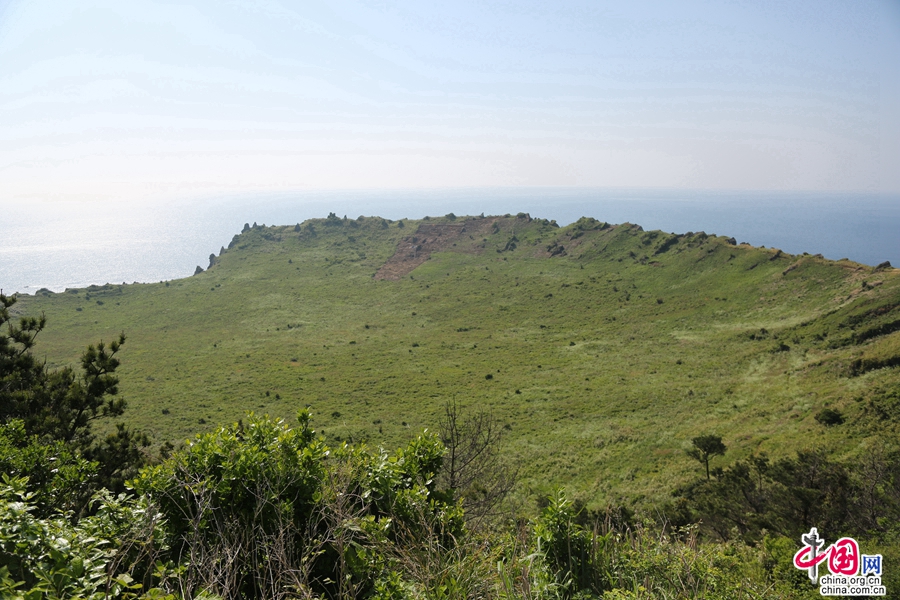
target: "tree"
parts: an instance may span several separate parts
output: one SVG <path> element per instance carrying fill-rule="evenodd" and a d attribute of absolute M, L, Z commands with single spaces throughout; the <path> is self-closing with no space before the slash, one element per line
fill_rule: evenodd
<path fill-rule="evenodd" d="M 438 425 L 438 435 L 447 450 L 444 460 L 442 474 L 443 484 L 461 498 L 467 521 L 477 521 L 490 514 L 512 489 L 519 473 L 500 459 L 500 447 L 502 439 L 502 428 L 493 415 L 482 411 L 466 417 L 460 415 L 456 400 L 445 403 L 444 415 Z"/>
<path fill-rule="evenodd" d="M 74 370 L 68 367 L 55 370 L 48 370 L 45 364 L 36 360 L 31 353 L 36 338 L 46 324 L 46 317 L 22 317 L 18 326 L 13 324 L 8 310 L 16 301 L 15 296 L 7 297 L 0 294 L 0 326 L 7 325 L 7 334 L 0 334 L 0 420 L 21 419 L 29 435 L 46 436 L 51 439 L 86 446 L 93 440 L 90 430 L 90 423 L 98 418 L 119 416 L 125 411 L 125 401 L 115 397 L 118 392 L 118 378 L 113 374 L 119 365 L 116 355 L 126 339 L 123 333 L 107 347 L 102 341 L 96 346 L 90 345 L 81 357 L 82 375 L 78 376 Z"/>
<path fill-rule="evenodd" d="M 39 318 L 21 318 L 18 327 L 12 325 L 9 309 L 17 301 L 15 296 L 6 296 L 0 293 L 0 418 L 5 422 L 16 409 L 23 399 L 22 392 L 29 387 L 28 383 L 37 377 L 40 370 L 40 366 L 29 351 L 34 346 L 34 339 L 47 323 L 43 315 Z M 7 334 L 2 333 L 2 326 L 7 326 Z"/>
<path fill-rule="evenodd" d="M 710 457 L 718 455 L 723 456 L 727 447 L 723 444 L 721 436 L 711 435 L 702 435 L 692 439 L 693 448 L 687 451 L 689 456 L 697 460 L 705 465 L 707 480 L 710 480 L 709 463 Z"/>
<path fill-rule="evenodd" d="M 66 452 L 95 463 L 96 470 L 92 473 L 84 473 L 85 481 L 117 491 L 122 491 L 125 478 L 136 472 L 136 468 L 145 462 L 141 449 L 149 445 L 147 437 L 120 425 L 115 433 L 98 442 L 92 432 L 92 424 L 99 419 L 121 416 L 126 408 L 126 402 L 118 396 L 118 379 L 114 373 L 120 364 L 117 355 L 125 340 L 124 333 L 108 345 L 102 342 L 88 347 L 82 355 L 80 373 L 69 367 L 52 370 L 47 368 L 45 363 L 35 359 L 32 353 L 36 338 L 46 325 L 46 317 L 22 317 L 15 323 L 9 309 L 17 302 L 17 297 L 0 294 L 0 424 L 21 423 L 20 431 L 11 439 L 21 452 L 27 446 L 44 444 L 50 447 L 65 448 Z M 27 469 L 16 475 L 33 475 Z"/>

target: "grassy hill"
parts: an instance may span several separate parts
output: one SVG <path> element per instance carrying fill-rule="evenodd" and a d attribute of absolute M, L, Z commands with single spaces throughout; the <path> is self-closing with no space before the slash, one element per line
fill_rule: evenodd
<path fill-rule="evenodd" d="M 14 307 L 23 314 L 46 313 L 49 323 L 37 346 L 51 365 L 73 364 L 85 345 L 126 332 L 120 387 L 129 404 L 126 419 L 158 441 L 180 441 L 251 411 L 289 417 L 308 404 L 326 437 L 397 445 L 425 427 L 434 427 L 448 398 L 471 410 L 488 409 L 504 424 L 506 453 L 522 465 L 522 494 L 542 493 L 562 483 L 593 504 L 618 499 L 656 501 L 678 483 L 697 476 L 700 466 L 684 454 L 692 437 L 706 433 L 721 434 L 729 449 L 721 464 L 761 450 L 776 458 L 803 448 L 824 448 L 843 458 L 853 458 L 900 421 L 900 271 L 734 244 L 734 240 L 700 233 L 677 235 L 583 218 L 567 227 L 521 214 L 498 217 L 448 217 L 392 222 L 380 218 L 314 219 L 294 226 L 253 227 L 236 237 L 206 271 L 186 279 L 156 284 L 110 285 L 25 297 Z M 845 423 L 827 428 L 814 418 L 825 407 L 842 412 Z"/>

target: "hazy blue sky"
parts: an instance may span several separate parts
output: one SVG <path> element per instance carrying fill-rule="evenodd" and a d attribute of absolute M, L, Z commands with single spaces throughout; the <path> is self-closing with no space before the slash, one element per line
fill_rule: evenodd
<path fill-rule="evenodd" d="M 332 0 L 278 1 L 0 0 L 0 202 L 52 199 L 111 199 L 172 198 L 220 192 L 333 188 L 392 188 L 458 186 L 640 186 L 715 189 L 900 191 L 900 0 L 757 0 L 604 2 L 511 0 L 411 2 Z"/>

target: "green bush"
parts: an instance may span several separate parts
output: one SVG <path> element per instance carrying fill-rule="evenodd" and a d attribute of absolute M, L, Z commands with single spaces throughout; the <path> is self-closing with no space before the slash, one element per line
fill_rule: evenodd
<path fill-rule="evenodd" d="M 33 513 L 39 517 L 45 517 L 59 510 L 78 514 L 84 510 L 96 486 L 99 469 L 98 462 L 88 460 L 70 446 L 60 441 L 45 440 L 35 435 L 28 435 L 21 420 L 14 420 L 0 425 L 0 471 L 10 478 L 25 478 L 25 490 L 29 495 Z"/>
<path fill-rule="evenodd" d="M 830 408 L 825 408 L 817 413 L 814 418 L 819 423 L 825 426 L 830 426 L 839 425 L 844 423 L 844 418 L 841 412 Z"/>
<path fill-rule="evenodd" d="M 537 552 L 547 561 L 564 595 L 569 598 L 576 592 L 582 591 L 601 593 L 608 588 L 609 576 L 607 558 L 607 545 L 611 536 L 588 530 L 576 521 L 580 512 L 561 490 L 557 490 L 532 527 Z"/>
<path fill-rule="evenodd" d="M 26 491 L 25 478 L 12 479 L 4 475 L 0 490 L 0 598 L 29 600 L 136 598 L 151 582 L 165 579 L 168 567 L 157 560 L 166 540 L 159 513 L 141 499 L 114 498 L 106 492 L 96 498 L 95 514 L 72 524 L 71 513 L 58 513 L 46 518 L 35 517 L 34 495 Z M 147 589 L 148 597 L 163 597 L 162 589 Z"/>
<path fill-rule="evenodd" d="M 135 491 L 159 505 L 172 537 L 172 560 L 184 566 L 183 586 L 192 590 L 204 589 L 227 597 L 274 598 L 298 587 L 327 597 L 360 597 L 371 593 L 405 548 L 428 543 L 451 548 L 463 532 L 462 513 L 449 496 L 435 491 L 435 478 L 441 466 L 444 448 L 433 434 L 424 433 L 393 454 L 370 452 L 363 444 L 328 448 L 310 427 L 310 413 L 301 410 L 298 429 L 291 429 L 283 422 L 249 415 L 245 421 L 197 437 L 191 445 L 157 466 L 145 469 L 133 483 Z"/>

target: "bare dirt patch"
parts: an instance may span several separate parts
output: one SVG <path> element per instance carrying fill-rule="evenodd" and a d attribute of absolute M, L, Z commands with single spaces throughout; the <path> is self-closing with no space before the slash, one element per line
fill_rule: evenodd
<path fill-rule="evenodd" d="M 411 272 L 426 261 L 432 253 L 449 251 L 470 254 L 479 254 L 485 249 L 481 240 L 490 233 L 494 223 L 504 219 L 501 217 L 488 217 L 463 220 L 455 222 L 421 223 L 415 232 L 401 239 L 395 253 L 375 274 L 375 280 L 398 280 Z"/>

